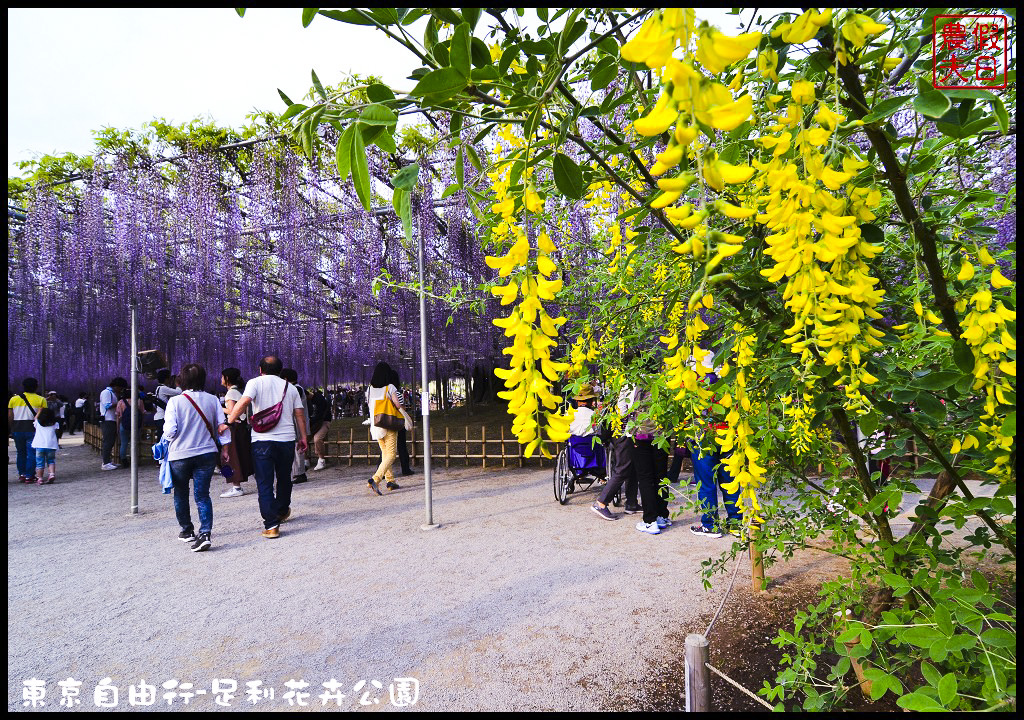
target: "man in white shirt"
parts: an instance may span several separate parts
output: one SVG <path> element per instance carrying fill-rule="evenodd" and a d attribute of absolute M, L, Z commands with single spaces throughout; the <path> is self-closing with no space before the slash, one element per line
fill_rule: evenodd
<path fill-rule="evenodd" d="M 279 525 L 291 516 L 290 506 L 292 487 L 291 471 L 296 451 L 305 454 L 307 446 L 307 426 L 299 395 L 295 387 L 280 377 L 282 362 L 277 356 L 269 355 L 260 362 L 260 375 L 247 383 L 240 399 L 234 406 L 227 420 L 228 424 L 236 422 L 251 403 L 253 407 L 251 420 L 258 420 L 254 415 L 282 403 L 280 418 L 274 427 L 259 433 L 254 425 L 252 432 L 252 456 L 260 510 L 265 526 L 262 536 L 269 539 L 279 537 Z"/>
<path fill-rule="evenodd" d="M 117 419 L 115 411 L 119 399 L 118 392 L 127 389 L 128 383 L 126 379 L 119 377 L 113 379 L 107 387 L 101 392 L 99 402 L 99 411 L 101 415 L 102 443 L 102 470 L 116 470 L 119 466 L 112 462 L 112 451 L 117 439 Z"/>

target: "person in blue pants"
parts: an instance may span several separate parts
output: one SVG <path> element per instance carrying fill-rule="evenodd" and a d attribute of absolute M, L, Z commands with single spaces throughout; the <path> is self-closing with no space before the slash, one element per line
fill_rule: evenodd
<path fill-rule="evenodd" d="M 702 512 L 700 525 L 691 526 L 692 534 L 715 538 L 723 536 L 718 521 L 718 494 L 720 489 L 724 502 L 727 515 L 727 529 L 737 529 L 743 518 L 736 505 L 739 491 L 729 493 L 723 486 L 734 481 L 723 462 L 729 455 L 723 456 L 717 444 L 712 438 L 713 449 L 705 452 L 697 445 L 691 445 L 693 469 L 698 493 L 699 505 Z"/>

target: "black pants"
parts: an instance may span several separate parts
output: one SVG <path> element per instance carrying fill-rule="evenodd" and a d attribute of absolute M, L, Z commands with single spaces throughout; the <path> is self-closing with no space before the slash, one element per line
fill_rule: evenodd
<path fill-rule="evenodd" d="M 613 463 L 609 469 L 609 479 L 598 500 L 604 505 L 609 504 L 614 496 L 625 486 L 626 504 L 635 506 L 637 504 L 638 486 L 633 456 L 634 450 L 634 445 L 632 437 L 615 437 L 611 441 Z"/>
<path fill-rule="evenodd" d="M 667 453 L 653 445 L 652 440 L 637 440 L 634 447 L 633 460 L 643 507 L 643 522 L 652 523 L 659 517 L 668 518 L 668 490 L 661 487 L 661 480 L 666 475 L 667 461 Z"/>
<path fill-rule="evenodd" d="M 116 421 L 104 420 L 101 423 L 102 437 L 102 460 L 104 464 L 108 464 L 112 462 L 112 452 L 117 440 L 117 425 Z"/>
<path fill-rule="evenodd" d="M 397 443 L 397 447 L 399 459 L 403 474 L 407 474 L 411 473 L 410 462 L 410 458 L 407 446 L 407 432 L 404 427 L 398 430 Z"/>

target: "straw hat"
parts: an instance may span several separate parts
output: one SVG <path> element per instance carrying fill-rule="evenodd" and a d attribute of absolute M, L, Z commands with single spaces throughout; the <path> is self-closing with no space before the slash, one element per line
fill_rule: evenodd
<path fill-rule="evenodd" d="M 580 388 L 578 393 L 572 399 L 579 401 L 584 401 L 589 399 L 593 399 L 597 397 L 593 390 L 592 384 L 584 383 Z"/>

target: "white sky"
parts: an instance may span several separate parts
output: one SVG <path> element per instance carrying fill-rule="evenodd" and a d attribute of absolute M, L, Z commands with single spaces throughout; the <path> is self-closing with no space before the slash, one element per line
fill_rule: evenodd
<path fill-rule="evenodd" d="M 415 57 L 372 28 L 347 25 L 318 15 L 308 28 L 302 29 L 300 9 L 252 9 L 242 19 L 231 9 L 8 9 L 8 175 L 21 175 L 13 163 L 45 154 L 90 153 L 94 146 L 92 132 L 106 126 L 135 130 L 156 117 L 180 124 L 202 115 L 222 126 L 240 127 L 252 109 L 284 111 L 277 87 L 296 102 L 311 85 L 311 68 L 325 84 L 335 84 L 343 73 L 377 74 L 399 89 L 412 89 L 406 76 L 419 65 Z M 728 32 L 736 30 L 737 18 L 718 10 L 698 10 L 698 18 L 706 18 Z M 423 19 L 412 26 L 413 36 L 422 36 Z M 528 9 L 523 21 L 536 23 L 533 11 Z M 477 26 L 479 32 L 486 26 L 486 15 Z"/>

